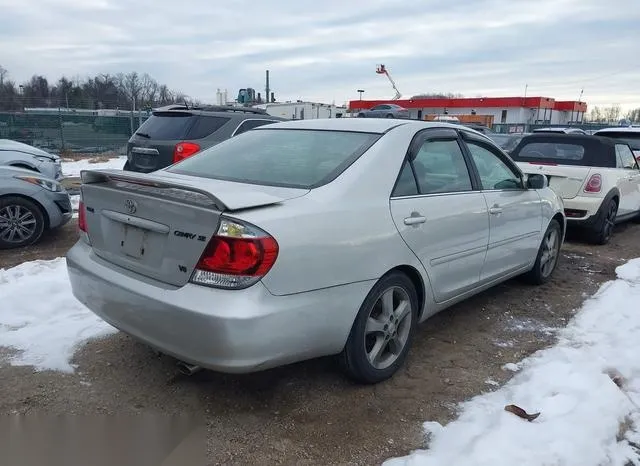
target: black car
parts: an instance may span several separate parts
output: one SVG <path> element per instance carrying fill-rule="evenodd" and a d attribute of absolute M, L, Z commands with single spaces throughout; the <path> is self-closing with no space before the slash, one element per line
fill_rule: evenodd
<path fill-rule="evenodd" d="M 285 120 L 285 119 L 267 114 L 265 110 L 247 107 L 220 106 L 190 107 L 183 105 L 173 105 L 154 110 L 151 115 L 129 139 L 127 147 L 127 161 L 122 169 L 132 171 L 146 173 L 161 169 L 219 143 L 256 127 Z"/>

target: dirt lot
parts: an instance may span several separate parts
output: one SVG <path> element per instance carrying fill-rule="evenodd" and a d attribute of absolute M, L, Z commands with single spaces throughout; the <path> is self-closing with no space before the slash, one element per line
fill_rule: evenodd
<path fill-rule="evenodd" d="M 576 240 L 566 243 L 560 265 L 551 283 L 537 289 L 513 280 L 438 315 L 423 325 L 404 371 L 386 383 L 373 387 L 356 386 L 342 378 L 331 358 L 313 361 L 248 376 L 232 376 L 203 372 L 189 378 L 178 374 L 172 360 L 154 355 L 149 349 L 120 334 L 89 343 L 76 354 L 77 372 L 71 376 L 45 372 L 35 373 L 29 368 L 0 365 L 0 414 L 21 413 L 141 413 L 150 412 L 172 414 L 197 413 L 206 417 L 208 425 L 208 449 L 212 464 L 377 464 L 388 457 L 402 455 L 424 445 L 421 424 L 427 420 L 446 422 L 455 416 L 455 403 L 493 388 L 511 375 L 501 368 L 506 363 L 515 362 L 554 341 L 554 330 L 566 324 L 586 296 L 594 292 L 601 282 L 614 278 L 614 268 L 629 259 L 640 256 L 640 225 L 619 226 L 611 244 L 597 248 Z M 73 241 L 74 225 L 70 225 L 27 252 L 1 253 L 0 268 L 38 258 L 49 259 L 63 254 Z"/>

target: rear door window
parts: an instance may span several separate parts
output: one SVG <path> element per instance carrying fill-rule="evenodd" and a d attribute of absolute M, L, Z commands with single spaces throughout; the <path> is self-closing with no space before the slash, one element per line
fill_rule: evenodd
<path fill-rule="evenodd" d="M 218 130 L 229 121 L 229 118 L 214 116 L 201 115 L 196 117 L 194 122 L 187 134 L 186 139 L 202 139 L 212 134 Z"/>
<path fill-rule="evenodd" d="M 428 194 L 471 191 L 472 187 L 470 176 L 462 151 L 456 140 L 427 140 L 420 148 L 413 162 L 419 189 L 422 194 Z"/>

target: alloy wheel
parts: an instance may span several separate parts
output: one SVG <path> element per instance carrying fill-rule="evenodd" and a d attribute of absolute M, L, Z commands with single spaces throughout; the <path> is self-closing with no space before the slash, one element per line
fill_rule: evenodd
<path fill-rule="evenodd" d="M 617 212 L 617 206 L 615 202 L 611 202 L 604 221 L 603 230 L 603 239 L 608 240 L 612 235 L 615 223 L 615 220 Z"/>
<path fill-rule="evenodd" d="M 365 352 L 369 362 L 374 369 L 382 370 L 392 365 L 398 358 L 407 344 L 410 335 L 413 315 L 411 301 L 407 292 L 402 287 L 393 287 L 385 290 L 370 309 L 365 328 L 364 337 Z"/>
<path fill-rule="evenodd" d="M 542 276 L 546 278 L 553 272 L 558 259 L 560 242 L 559 239 L 559 232 L 555 229 L 550 229 L 546 234 L 543 241 L 543 250 L 540 262 L 540 271 Z"/>
<path fill-rule="evenodd" d="M 37 227 L 37 221 L 32 211 L 20 205 L 8 205 L 0 210 L 0 239 L 10 243 L 22 243 L 28 240 L 36 233 Z"/>

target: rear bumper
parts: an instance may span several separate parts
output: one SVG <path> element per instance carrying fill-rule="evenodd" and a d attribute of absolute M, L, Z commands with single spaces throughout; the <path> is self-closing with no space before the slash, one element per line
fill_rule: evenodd
<path fill-rule="evenodd" d="M 177 288 L 170 288 L 158 282 L 141 277 L 105 262 L 94 254 L 89 246 L 81 240 L 67 253 L 67 266 L 74 296 L 101 318 L 120 330 L 164 353 L 186 362 L 222 372 L 237 373 L 252 372 L 312 358 L 339 353 L 343 348 L 358 310 L 374 282 L 365 282 L 287 296 L 272 296 L 261 282 L 245 290 L 221 290 L 190 284 Z"/>
<path fill-rule="evenodd" d="M 565 214 L 568 226 L 576 226 L 589 227 L 595 225 L 599 218 L 599 214 L 604 198 L 596 197 L 577 196 L 577 197 L 570 199 L 563 199 Z"/>

